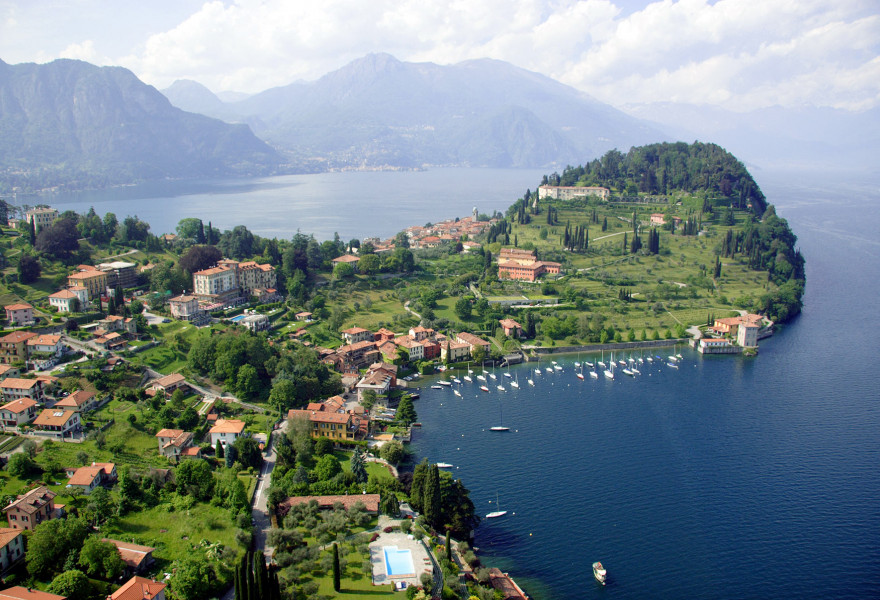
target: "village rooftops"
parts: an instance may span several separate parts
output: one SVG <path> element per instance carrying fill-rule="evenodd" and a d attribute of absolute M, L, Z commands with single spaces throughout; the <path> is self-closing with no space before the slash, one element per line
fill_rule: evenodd
<path fill-rule="evenodd" d="M 232 268 L 227 266 L 218 266 L 210 268 L 198 271 L 193 275 L 206 276 L 213 275 L 226 272 L 232 270 Z"/>
<path fill-rule="evenodd" d="M 42 486 L 34 489 L 20 496 L 3 509 L 5 511 L 16 508 L 25 513 L 30 514 L 38 511 L 56 496 L 56 493 Z"/>
<path fill-rule="evenodd" d="M 68 299 L 77 298 L 76 294 L 68 289 L 64 289 L 49 295 L 49 298 Z"/>
<path fill-rule="evenodd" d="M 369 330 L 359 327 L 353 327 L 341 332 L 344 334 L 351 335 L 355 335 L 364 333 L 369 332 Z"/>
<path fill-rule="evenodd" d="M 20 586 L 16 586 L 4 590 L 0 590 L 0 600 L 66 600 L 66 597 L 46 592 L 32 588 L 28 588 Z"/>
<path fill-rule="evenodd" d="M 178 373 L 173 373 L 162 377 L 154 381 L 152 385 L 165 388 L 180 384 L 185 381 L 185 377 Z"/>

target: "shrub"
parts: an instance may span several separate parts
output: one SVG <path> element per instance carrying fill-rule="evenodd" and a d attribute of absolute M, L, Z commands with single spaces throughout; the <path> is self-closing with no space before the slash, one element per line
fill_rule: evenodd
<path fill-rule="evenodd" d="M 393 527 L 389 526 L 388 526 L 383 529 L 383 531 L 386 533 L 390 533 L 393 531 Z"/>

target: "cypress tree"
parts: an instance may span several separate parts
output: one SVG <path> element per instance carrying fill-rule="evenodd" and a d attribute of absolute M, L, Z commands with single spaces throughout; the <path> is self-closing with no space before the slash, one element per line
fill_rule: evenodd
<path fill-rule="evenodd" d="M 218 440 L 215 450 L 215 457 L 218 459 L 223 459 L 225 456 L 224 448 L 221 442 Z"/>
<path fill-rule="evenodd" d="M 440 517 L 441 503 L 439 476 L 439 468 L 435 465 L 431 465 L 429 473 L 424 485 L 422 501 L 423 507 L 422 513 L 424 514 L 428 522 L 433 526 L 435 526 Z"/>
<path fill-rule="evenodd" d="M 252 552 L 246 552 L 246 576 L 247 596 L 248 600 L 260 600 L 257 594 L 256 586 L 253 569 L 253 561 L 254 557 Z"/>
<path fill-rule="evenodd" d="M 426 458 L 414 468 L 410 494 L 410 503 L 415 510 L 423 512 L 422 502 L 424 485 L 430 468 L 430 466 Z"/>
<path fill-rule="evenodd" d="M 338 546 L 335 542 L 333 545 L 333 585 L 336 592 L 340 592 L 341 583 L 341 579 L 339 557 Z"/>
<path fill-rule="evenodd" d="M 35 246 L 36 240 L 36 227 L 35 220 L 32 220 L 30 224 L 31 225 L 29 233 L 29 239 L 31 247 Z"/>
<path fill-rule="evenodd" d="M 446 556 L 447 560 L 452 561 L 452 551 L 451 544 L 450 531 L 451 530 L 447 529 L 445 542 L 446 548 Z"/>

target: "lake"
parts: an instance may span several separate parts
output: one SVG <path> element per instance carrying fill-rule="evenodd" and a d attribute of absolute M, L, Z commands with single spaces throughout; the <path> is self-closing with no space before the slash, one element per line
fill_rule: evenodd
<path fill-rule="evenodd" d="M 172 233 L 182 218 L 199 218 L 222 231 L 242 224 L 255 234 L 269 238 L 289 239 L 298 231 L 314 235 L 319 241 L 332 239 L 336 231 L 345 240 L 375 236 L 387 238 L 409 226 L 469 215 L 476 206 L 481 213 L 490 214 L 495 210 L 504 211 L 528 189 L 536 189 L 544 173 L 538 170 L 441 168 L 422 171 L 339 172 L 240 180 L 163 181 L 110 189 L 27 197 L 18 203 L 48 203 L 60 211 L 71 210 L 84 215 L 92 206 L 100 216 L 112 211 L 120 221 L 126 216 L 135 215 L 149 223 L 153 234 Z"/>
<path fill-rule="evenodd" d="M 688 349 L 678 371 L 659 363 L 642 368 L 642 376 L 580 381 L 573 372 L 574 356 L 556 359 L 565 367 L 563 373 L 533 375 L 534 364 L 512 368 L 522 387 L 517 391 L 481 393 L 470 383 L 459 400 L 448 390 L 424 389 L 416 408 L 423 426 L 412 445 L 418 456 L 455 465 L 453 474 L 462 478 L 482 516 L 495 509 L 496 493 L 508 516 L 482 522 L 474 541 L 486 563 L 506 570 L 535 598 L 748 598 L 783 599 L 809 597 L 876 598 L 880 589 L 880 384 L 876 335 L 870 324 L 877 323 L 880 264 L 878 186 L 833 178 L 766 174 L 758 181 L 781 215 L 790 221 L 808 261 L 804 314 L 773 337 L 761 342 L 759 357 L 702 356 Z M 605 589 L 593 581 L 589 565 L 600 559 L 610 572 Z M 507 434 L 487 431 L 500 420 L 502 412 Z M 534 389 L 524 382 L 531 373 Z"/>

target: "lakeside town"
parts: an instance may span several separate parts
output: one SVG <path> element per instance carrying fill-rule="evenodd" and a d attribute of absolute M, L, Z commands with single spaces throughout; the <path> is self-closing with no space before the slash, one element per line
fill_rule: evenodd
<path fill-rule="evenodd" d="M 479 518 L 461 482 L 426 462 L 414 466 L 405 447 L 417 422 L 414 382 L 441 369 L 477 364 L 503 365 L 557 353 L 681 343 L 688 339 L 700 352 L 754 352 L 759 338 L 772 332 L 772 320 L 745 310 L 724 310 L 697 323 L 672 301 L 664 307 L 618 274 L 609 308 L 625 315 L 628 302 L 647 316 L 641 331 L 598 313 L 577 319 L 592 294 L 590 281 L 610 264 L 644 270 L 639 261 L 664 257 L 655 246 L 645 253 L 626 241 L 649 227 L 652 246 L 657 227 L 670 226 L 666 239 L 692 250 L 719 234 L 712 228 L 685 231 L 689 207 L 663 200 L 640 214 L 631 201 L 612 207 L 606 188 L 544 185 L 512 208 L 512 215 L 473 215 L 406 229 L 394 238 L 318 244 L 304 235 L 282 248 L 251 236 L 249 251 L 242 253 L 243 231 L 220 233 L 194 218 L 176 232 L 121 244 L 93 264 L 51 265 L 57 287 L 5 305 L 7 332 L 0 340 L 2 455 L 7 461 L 9 539 L 46 521 L 74 519 L 118 536 L 98 539 L 124 558 L 122 543 L 149 549 L 157 562 L 137 572 L 153 578 L 131 586 L 168 586 L 173 597 L 208 597 L 233 583 L 237 594 L 262 561 L 236 566 L 241 551 L 264 551 L 275 580 L 280 572 L 289 594 L 307 597 L 346 585 L 386 586 L 407 597 L 460 596 L 527 597 L 507 574 L 483 566 L 469 544 Z M 192 510 L 209 505 L 235 517 L 200 540 L 169 540 L 171 531 L 151 525 L 137 535 L 138 516 L 183 502 Z M 10 247 L 38 246 L 73 216 L 40 206 L 10 224 Z M 29 549 L 8 564 L 14 582 L 53 584 L 72 569 L 35 569 Z M 714 296 L 736 279 L 721 278 L 720 271 L 748 274 L 740 259 L 718 266 L 715 280 L 702 292 Z M 699 298 L 700 281 L 693 278 L 672 286 L 661 281 L 657 290 Z M 192 549 L 219 536 L 225 538 L 214 557 L 192 565 Z M 568 222 L 576 214 L 602 227 L 595 235 Z M 186 578 L 193 570 L 214 570 L 213 581 L 198 584 Z M 392 547 L 407 557 L 402 574 L 387 551 Z M 84 567 L 94 588 L 100 570 Z M 214 491 L 203 493 L 191 483 L 199 479 Z M 104 589 L 122 584 L 116 570 Z M 189 274 L 173 280 L 177 261 Z M 139 227 L 126 219 L 124 234 Z M 547 224 L 530 222 L 545 214 Z"/>

